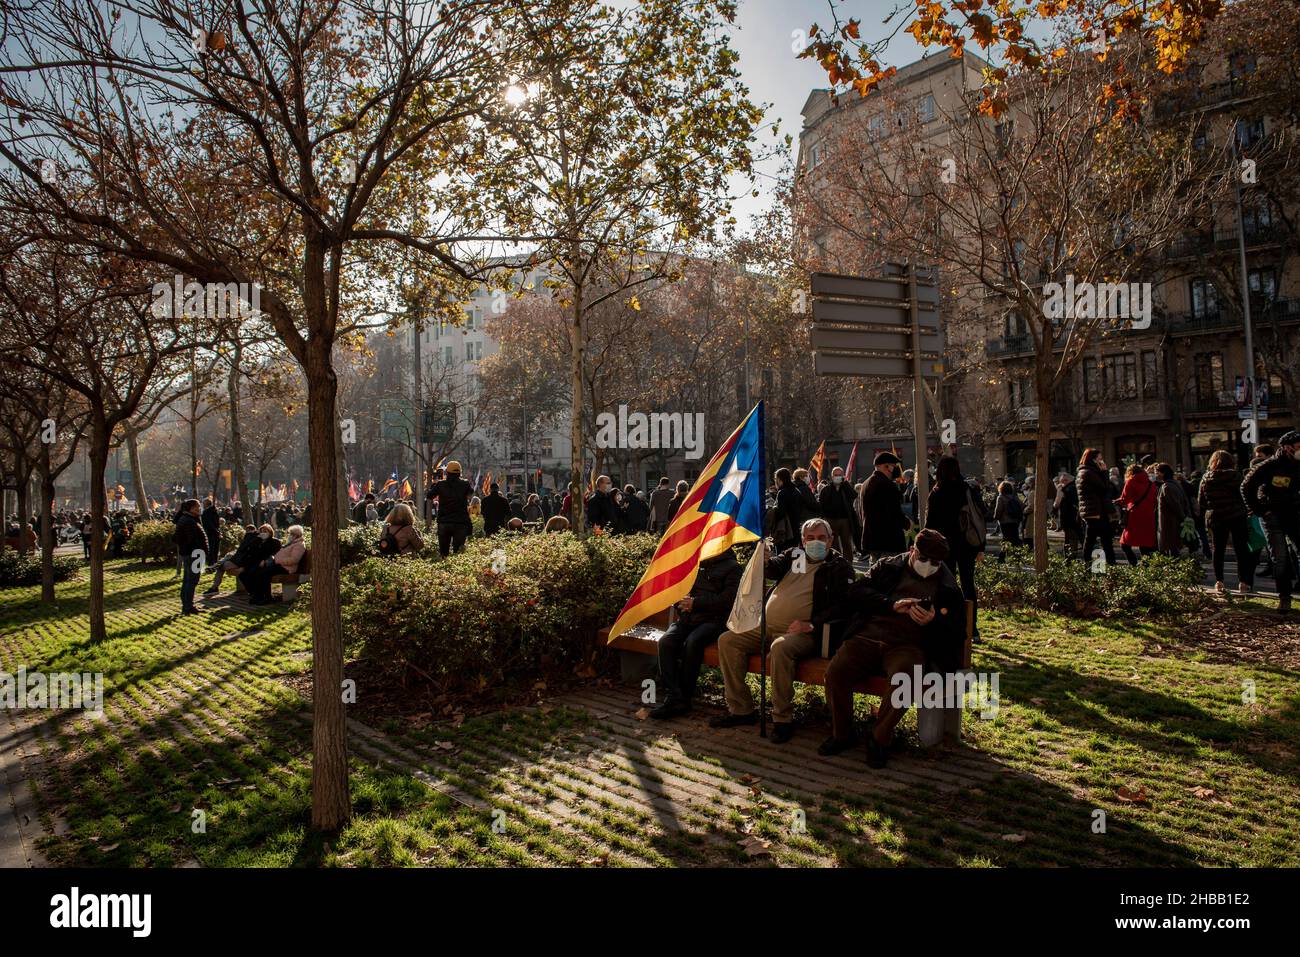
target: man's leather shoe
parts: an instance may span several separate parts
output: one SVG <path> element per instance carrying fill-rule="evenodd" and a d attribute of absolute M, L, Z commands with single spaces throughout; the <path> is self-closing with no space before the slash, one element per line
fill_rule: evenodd
<path fill-rule="evenodd" d="M 709 726 L 716 728 L 725 728 L 757 724 L 758 716 L 756 712 L 742 715 L 726 714 L 713 717 L 709 721 Z"/>
<path fill-rule="evenodd" d="M 853 748 L 859 743 L 856 737 L 845 739 L 841 739 L 833 736 L 828 738 L 818 747 L 818 754 L 825 756 L 834 756 Z"/>
<path fill-rule="evenodd" d="M 774 723 L 771 738 L 772 742 L 778 744 L 784 744 L 791 740 L 794 734 L 794 727 L 793 723 Z"/>
<path fill-rule="evenodd" d="M 663 720 L 674 718 L 689 713 L 690 705 L 679 700 L 669 699 L 650 711 L 649 716 L 654 719 Z"/>

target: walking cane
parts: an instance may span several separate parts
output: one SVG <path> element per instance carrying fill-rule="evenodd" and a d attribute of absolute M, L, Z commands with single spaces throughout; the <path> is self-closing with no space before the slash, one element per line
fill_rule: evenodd
<path fill-rule="evenodd" d="M 760 736 L 766 739 L 766 695 L 768 640 L 766 625 L 766 602 L 772 591 L 767 589 L 765 568 L 766 564 L 766 553 L 763 557 L 763 587 L 761 591 L 762 599 L 760 613 Z M 762 540 L 759 544 L 760 548 L 766 547 L 767 540 Z M 772 589 L 776 588 L 774 582 Z"/>

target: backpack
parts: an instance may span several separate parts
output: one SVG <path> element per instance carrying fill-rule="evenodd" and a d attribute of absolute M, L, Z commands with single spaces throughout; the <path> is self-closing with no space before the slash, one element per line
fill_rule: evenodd
<path fill-rule="evenodd" d="M 378 543 L 378 547 L 381 553 L 386 556 L 397 556 L 400 552 L 400 546 L 395 535 L 392 531 L 390 526 L 386 524 L 385 529 Z"/>
<path fill-rule="evenodd" d="M 968 544 L 974 547 L 982 548 L 986 545 L 987 529 L 986 521 L 982 511 L 976 503 L 972 489 L 967 485 L 966 490 L 967 500 L 958 515 L 958 523 Z"/>

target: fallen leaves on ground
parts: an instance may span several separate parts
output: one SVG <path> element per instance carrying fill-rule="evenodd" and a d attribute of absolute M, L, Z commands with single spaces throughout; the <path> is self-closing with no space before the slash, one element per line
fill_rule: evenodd
<path fill-rule="evenodd" d="M 1129 803 L 1139 804 L 1144 803 L 1149 804 L 1150 802 L 1144 788 L 1139 786 L 1136 791 L 1125 786 L 1120 786 L 1116 791 L 1116 796 L 1119 800 Z"/>

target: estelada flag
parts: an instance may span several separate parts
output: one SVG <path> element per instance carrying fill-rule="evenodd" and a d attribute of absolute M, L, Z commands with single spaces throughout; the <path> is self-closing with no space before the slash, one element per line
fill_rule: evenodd
<path fill-rule="evenodd" d="M 816 471 L 817 481 L 821 481 L 825 462 L 824 439 L 814 454 L 810 463 L 809 470 Z"/>
<path fill-rule="evenodd" d="M 401 487 L 401 496 L 404 498 L 412 497 L 413 493 L 413 489 L 409 481 L 409 478 L 404 478 Z"/>
<path fill-rule="evenodd" d="M 739 543 L 760 539 L 764 514 L 762 443 L 763 404 L 761 400 L 709 461 L 685 499 L 665 533 L 650 564 L 611 629 L 610 641 L 640 622 L 690 594 L 701 561 L 719 555 Z"/>

